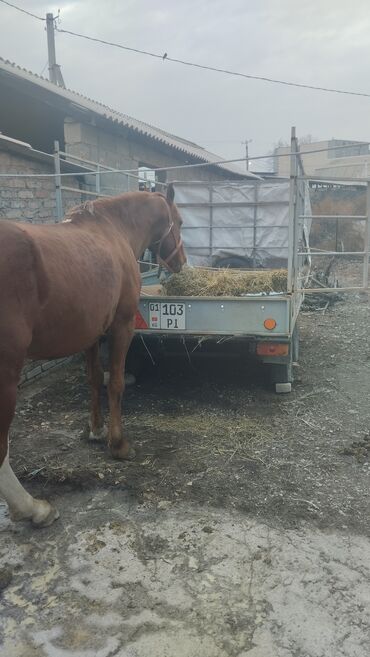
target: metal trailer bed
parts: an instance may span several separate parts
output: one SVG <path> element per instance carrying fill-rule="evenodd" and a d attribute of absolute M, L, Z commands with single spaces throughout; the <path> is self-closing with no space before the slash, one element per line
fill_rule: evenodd
<path fill-rule="evenodd" d="M 184 343 L 193 342 L 201 349 L 205 342 L 210 340 L 219 343 L 234 341 L 238 344 L 238 348 L 260 361 L 274 366 L 271 370 L 271 377 L 277 392 L 290 392 L 293 379 L 293 363 L 298 357 L 298 337 L 296 322 L 304 294 L 304 285 L 303 266 L 309 258 L 309 248 L 302 238 L 304 221 L 305 185 L 301 178 L 303 174 L 295 132 L 292 130 L 292 147 L 289 204 L 287 293 L 278 293 L 249 295 L 242 297 L 166 297 L 154 295 L 141 295 L 136 333 L 143 337 L 164 342 L 176 339 Z M 144 286 L 154 282 L 153 273 L 147 272 L 142 277 Z"/>

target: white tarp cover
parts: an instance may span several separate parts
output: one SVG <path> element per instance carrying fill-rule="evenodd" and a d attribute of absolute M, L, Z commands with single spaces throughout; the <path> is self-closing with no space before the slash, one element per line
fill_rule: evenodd
<path fill-rule="evenodd" d="M 175 183 L 175 199 L 184 222 L 182 233 L 189 264 L 196 266 L 213 266 L 222 258 L 234 256 L 254 259 L 254 266 L 273 266 L 274 261 L 288 261 L 289 189 L 289 180 L 261 180 L 255 181 L 204 183 L 200 182 L 188 183 L 183 182 Z M 310 215 L 308 187 L 302 187 L 301 204 L 302 208 L 299 214 Z M 306 219 L 305 234 L 307 239 L 310 226 Z M 303 221 L 299 231 L 302 235 Z"/>

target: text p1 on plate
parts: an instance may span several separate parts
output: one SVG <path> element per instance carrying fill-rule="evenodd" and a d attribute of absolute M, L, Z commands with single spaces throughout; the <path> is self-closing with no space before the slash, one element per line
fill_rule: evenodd
<path fill-rule="evenodd" d="M 149 329 L 170 330 L 185 330 L 185 303 L 156 302 L 149 303 Z"/>

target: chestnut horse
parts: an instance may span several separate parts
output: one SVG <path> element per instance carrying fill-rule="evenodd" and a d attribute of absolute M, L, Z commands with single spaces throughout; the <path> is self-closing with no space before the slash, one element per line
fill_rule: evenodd
<path fill-rule="evenodd" d="M 174 188 L 169 184 L 166 197 L 160 193 L 134 192 L 86 203 L 73 209 L 62 223 L 42 226 L 0 221 L 0 494 L 7 500 L 12 520 L 30 519 L 35 526 L 47 526 L 60 515 L 47 501 L 35 499 L 25 491 L 12 470 L 9 462 L 8 433 L 15 411 L 17 387 L 25 359 L 50 359 L 68 356 L 85 350 L 91 392 L 90 439 L 102 437 L 105 433 L 100 408 L 99 392 L 104 378 L 99 359 L 99 338 L 108 332 L 110 357 L 108 393 L 110 416 L 107 439 L 113 457 L 120 459 L 130 458 L 130 449 L 121 427 L 121 399 L 124 387 L 124 368 L 126 355 L 133 336 L 141 282 L 137 260 L 148 247 L 154 252 L 158 261 L 174 272 L 180 271 L 186 260 L 180 234 L 182 220 L 174 202 Z"/>

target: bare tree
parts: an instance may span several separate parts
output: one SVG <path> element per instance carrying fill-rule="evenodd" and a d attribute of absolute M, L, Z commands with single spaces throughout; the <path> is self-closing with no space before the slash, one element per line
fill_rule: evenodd
<path fill-rule="evenodd" d="M 307 134 L 300 138 L 298 140 L 299 145 L 309 144 L 313 142 L 314 140 L 311 134 Z"/>

